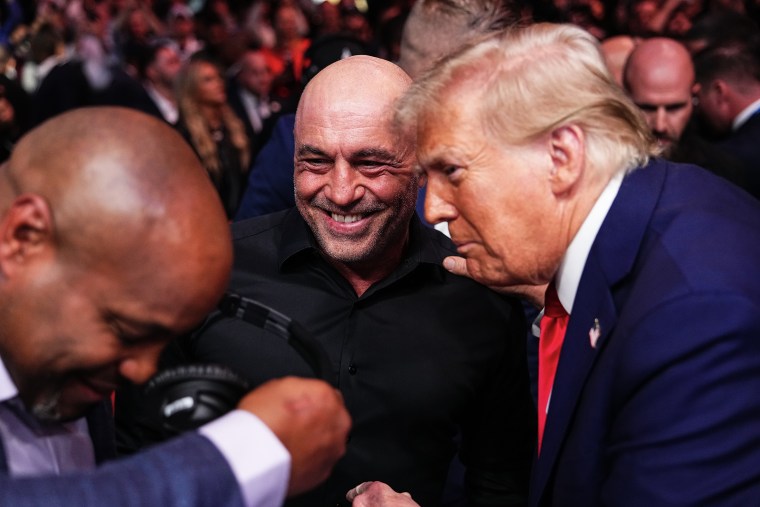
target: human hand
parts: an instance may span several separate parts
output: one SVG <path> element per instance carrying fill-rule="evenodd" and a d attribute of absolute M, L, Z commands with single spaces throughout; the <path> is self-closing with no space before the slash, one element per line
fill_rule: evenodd
<path fill-rule="evenodd" d="M 346 496 L 347 500 L 351 501 L 353 507 L 421 507 L 417 503 L 413 501 L 410 494 L 406 492 L 400 493 L 396 492 L 386 484 L 378 481 L 371 481 L 362 483 L 347 492 Z"/>
<path fill-rule="evenodd" d="M 288 450 L 291 456 L 291 470 L 288 495 L 292 496 L 311 489 L 326 479 L 337 461 L 345 453 L 347 437 L 351 422 L 339 392 L 328 384 L 319 380 L 290 377 L 268 381 L 247 395 L 240 401 L 238 408 L 253 413 L 268 426 Z"/>

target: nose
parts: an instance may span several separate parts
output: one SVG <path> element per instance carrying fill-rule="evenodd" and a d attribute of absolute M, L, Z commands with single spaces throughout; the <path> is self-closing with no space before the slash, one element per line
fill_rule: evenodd
<path fill-rule="evenodd" d="M 135 350 L 119 364 L 119 372 L 122 377 L 127 379 L 135 384 L 143 384 L 155 374 L 159 357 L 164 345 L 162 342 L 161 344 L 152 344 L 143 346 Z"/>
<path fill-rule="evenodd" d="M 448 185 L 444 180 L 442 175 L 435 173 L 428 173 L 427 184 L 424 207 L 426 220 L 432 224 L 443 222 L 449 222 L 455 219 L 458 214 L 456 208 L 450 202 L 448 192 Z"/>
<path fill-rule="evenodd" d="M 361 175 L 346 162 L 338 159 L 330 172 L 330 180 L 326 190 L 326 196 L 330 201 L 339 206 L 347 206 L 360 200 L 364 196 L 365 188 L 361 183 Z"/>
<path fill-rule="evenodd" d="M 658 107 L 656 112 L 655 119 L 655 131 L 658 132 L 663 133 L 667 131 L 667 120 L 666 111 L 664 107 Z"/>

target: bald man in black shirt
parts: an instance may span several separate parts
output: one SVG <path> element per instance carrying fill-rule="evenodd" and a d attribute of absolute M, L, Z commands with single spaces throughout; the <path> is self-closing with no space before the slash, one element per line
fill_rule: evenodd
<path fill-rule="evenodd" d="M 311 507 L 346 505 L 345 491 L 366 480 L 382 480 L 400 491 L 407 491 L 425 507 L 440 505 L 448 468 L 457 450 L 466 468 L 467 505 L 524 505 L 535 434 L 534 410 L 530 396 L 524 348 L 525 322 L 520 305 L 466 279 L 450 274 L 441 265 L 443 258 L 456 252 L 448 238 L 422 225 L 415 214 L 415 200 L 421 177 L 414 170 L 414 137 L 397 131 L 392 126 L 393 106 L 412 81 L 399 67 L 378 58 L 355 56 L 330 65 L 310 82 L 299 104 L 295 128 L 295 180 L 296 208 L 234 224 L 235 265 L 230 290 L 266 304 L 301 323 L 322 344 L 331 360 L 333 382 L 341 391 L 354 423 L 346 454 L 325 485 L 286 504 Z M 205 328 L 180 344 L 188 360 L 226 364 L 255 384 L 282 375 L 311 375 L 309 368 L 281 339 L 240 320 L 214 317 Z"/>

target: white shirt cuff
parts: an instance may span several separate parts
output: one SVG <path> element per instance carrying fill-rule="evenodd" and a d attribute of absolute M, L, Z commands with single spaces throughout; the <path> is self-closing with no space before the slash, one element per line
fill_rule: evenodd
<path fill-rule="evenodd" d="M 201 427 L 198 431 L 213 442 L 228 462 L 237 480 L 247 507 L 279 507 L 284 501 L 289 481 L 290 471 L 290 456 L 287 450 L 268 427 L 258 418 L 249 412 L 241 410 L 235 410 Z"/>

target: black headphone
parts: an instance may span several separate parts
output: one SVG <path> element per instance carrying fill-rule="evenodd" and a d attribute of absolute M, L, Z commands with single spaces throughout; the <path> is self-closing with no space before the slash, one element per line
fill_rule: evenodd
<path fill-rule="evenodd" d="M 150 412 L 158 414 L 163 430 L 167 437 L 198 427 L 232 410 L 238 402 L 251 389 L 247 381 L 225 366 L 210 364 L 194 364 L 175 367 L 158 373 L 146 384 L 144 391 Z M 312 369 L 316 378 L 331 382 L 332 368 L 326 352 L 320 344 L 303 326 L 281 313 L 255 300 L 227 292 L 218 305 L 221 316 L 238 319 L 270 331 L 284 339 L 306 362 Z"/>

